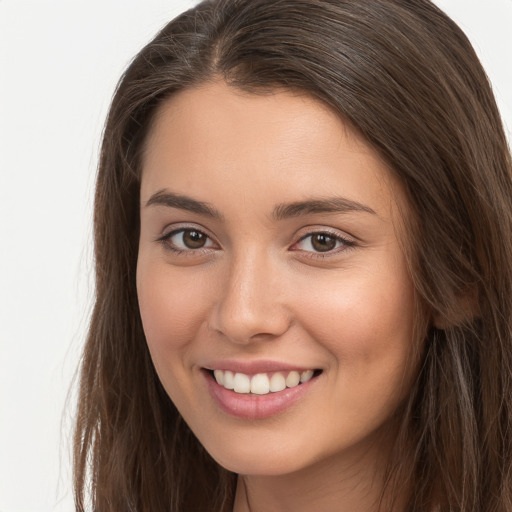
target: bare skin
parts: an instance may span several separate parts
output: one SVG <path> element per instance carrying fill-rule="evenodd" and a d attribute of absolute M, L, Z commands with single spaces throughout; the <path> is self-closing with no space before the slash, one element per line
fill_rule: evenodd
<path fill-rule="evenodd" d="M 397 205 L 406 205 L 400 188 L 376 153 L 324 105 L 304 95 L 281 91 L 259 95 L 245 93 L 219 81 L 181 92 L 162 105 L 146 144 L 141 187 L 141 228 L 137 280 L 140 309 L 149 349 L 162 384 L 201 443 L 218 463 L 239 475 L 234 512 L 375 511 L 382 487 L 382 470 L 390 445 L 389 419 L 408 391 L 414 370 L 411 361 L 414 291 L 395 228 L 400 222 Z M 293 402 L 282 399 L 277 410 L 266 416 L 249 399 L 266 405 L 275 396 L 235 393 L 214 382 L 213 370 L 264 368 L 270 362 L 274 371 L 314 370 L 314 377 L 304 385 Z"/>

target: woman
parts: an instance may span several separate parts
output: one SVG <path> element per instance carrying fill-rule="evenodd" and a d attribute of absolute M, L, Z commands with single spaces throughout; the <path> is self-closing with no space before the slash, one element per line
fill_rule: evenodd
<path fill-rule="evenodd" d="M 82 365 L 80 401 L 75 442 L 76 509 L 84 511 L 89 483 L 93 510 L 182 511 L 337 510 L 378 511 L 512 511 L 511 452 L 512 184 L 510 155 L 490 86 L 468 41 L 455 24 L 427 0 L 220 0 L 203 2 L 167 25 L 137 56 L 118 85 L 106 125 L 96 191 L 95 218 L 97 297 Z"/>

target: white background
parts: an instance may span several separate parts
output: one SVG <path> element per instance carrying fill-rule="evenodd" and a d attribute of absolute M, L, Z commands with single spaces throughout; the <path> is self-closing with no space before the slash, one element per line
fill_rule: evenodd
<path fill-rule="evenodd" d="M 91 228 L 93 185 L 103 120 L 118 77 L 134 54 L 175 14 L 195 4 L 195 0 L 57 0 L 49 1 L 0 0 L 0 512 L 30 512 L 69 511 L 73 509 L 70 480 L 69 443 L 74 397 L 66 401 L 83 342 L 93 294 Z M 511 140 L 512 122 L 512 0 L 437 0 L 438 4 L 460 24 L 472 41 L 491 79 Z"/>

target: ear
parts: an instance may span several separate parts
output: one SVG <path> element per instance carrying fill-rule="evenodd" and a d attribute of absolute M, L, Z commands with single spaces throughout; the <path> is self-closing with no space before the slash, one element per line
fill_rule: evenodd
<path fill-rule="evenodd" d="M 454 304 L 445 311 L 435 311 L 433 315 L 433 325 L 438 329 L 443 330 L 460 325 L 467 324 L 476 318 L 480 317 L 478 302 L 478 293 L 475 286 L 475 289 L 469 291 L 462 296 L 454 300 Z"/>

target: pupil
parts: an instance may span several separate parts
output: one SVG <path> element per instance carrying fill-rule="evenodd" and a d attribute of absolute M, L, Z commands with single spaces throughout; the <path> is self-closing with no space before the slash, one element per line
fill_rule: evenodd
<path fill-rule="evenodd" d="M 312 237 L 312 245 L 316 251 L 325 252 L 334 249 L 336 244 L 336 240 L 335 238 L 325 234 L 317 234 Z"/>
<path fill-rule="evenodd" d="M 204 234 L 197 231 L 190 230 L 183 233 L 183 241 L 185 245 L 189 248 L 193 249 L 200 248 L 204 246 L 206 241 L 206 237 Z"/>

